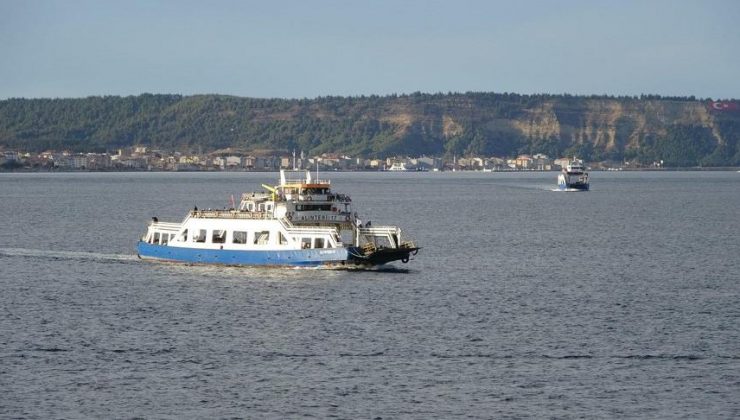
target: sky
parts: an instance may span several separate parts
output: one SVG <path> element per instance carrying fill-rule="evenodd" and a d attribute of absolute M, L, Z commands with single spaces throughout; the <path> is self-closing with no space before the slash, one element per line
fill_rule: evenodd
<path fill-rule="evenodd" d="M 268 98 L 314 98 L 320 96 L 346 96 L 478 91 L 522 93 L 691 96 L 718 99 L 740 98 L 740 0 L 447 0 L 258 0 L 177 0 L 0 0 L 0 100 L 14 97 L 49 98 L 152 93 L 184 94 L 216 94 Z"/>

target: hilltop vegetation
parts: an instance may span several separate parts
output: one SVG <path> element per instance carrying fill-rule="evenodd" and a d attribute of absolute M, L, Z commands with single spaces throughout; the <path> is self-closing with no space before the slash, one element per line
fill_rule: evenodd
<path fill-rule="evenodd" d="M 314 99 L 261 99 L 214 95 L 181 96 L 148 94 L 125 97 L 91 97 L 79 99 L 11 99 L 0 101 L 0 147 L 39 152 L 45 150 L 68 150 L 78 152 L 101 152 L 134 145 L 187 152 L 206 152 L 229 147 L 236 150 L 279 149 L 304 151 L 309 155 L 333 152 L 369 157 L 385 157 L 395 155 L 448 155 L 511 156 L 523 153 L 544 153 L 551 156 L 576 155 L 590 161 L 630 159 L 646 163 L 663 160 L 666 166 L 740 166 L 740 111 L 710 111 L 709 102 L 688 98 L 527 95 L 500 93 L 429 94 L 415 93 L 408 95 L 345 97 L 322 97 Z"/>

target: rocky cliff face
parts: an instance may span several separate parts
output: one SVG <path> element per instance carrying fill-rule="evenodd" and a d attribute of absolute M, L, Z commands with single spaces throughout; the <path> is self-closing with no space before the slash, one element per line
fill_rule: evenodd
<path fill-rule="evenodd" d="M 380 118 L 396 126 L 395 134 L 400 137 L 422 134 L 435 139 L 436 151 L 448 151 L 457 147 L 456 153 L 484 153 L 496 150 L 496 144 L 502 142 L 510 146 L 509 152 L 522 151 L 537 152 L 536 145 L 550 143 L 550 149 L 541 152 L 554 152 L 586 146 L 598 152 L 598 156 L 615 156 L 637 152 L 653 140 L 667 137 L 673 127 L 689 127 L 700 132 L 704 131 L 712 140 L 714 146 L 738 144 L 737 131 L 729 132 L 719 122 L 729 122 L 736 127 L 740 119 L 738 113 L 712 113 L 706 102 L 683 100 L 619 98 L 560 98 L 556 97 L 522 102 L 502 101 L 497 104 L 483 103 L 470 98 L 430 100 L 421 104 L 401 101 L 401 106 L 394 107 L 397 113 L 385 113 Z"/>

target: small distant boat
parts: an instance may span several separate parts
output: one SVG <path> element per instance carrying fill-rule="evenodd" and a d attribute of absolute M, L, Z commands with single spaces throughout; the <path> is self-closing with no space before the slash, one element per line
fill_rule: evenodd
<path fill-rule="evenodd" d="M 574 158 L 569 161 L 558 176 L 558 191 L 589 191 L 589 175 L 586 171 L 582 160 Z"/>
<path fill-rule="evenodd" d="M 412 170 L 408 168 L 407 168 L 405 163 L 401 162 L 395 162 L 386 170 L 396 172 L 408 172 Z"/>
<path fill-rule="evenodd" d="M 247 266 L 290 266 L 373 267 L 400 260 L 404 264 L 421 249 L 412 242 L 402 237 L 400 228 L 393 226 L 371 226 L 371 222 L 362 223 L 353 208 L 350 196 L 332 192 L 329 180 L 313 179 L 308 171 L 281 171 L 280 185 L 273 186 L 262 185 L 268 191 L 244 194 L 239 205 L 229 209 L 217 210 L 192 209 L 181 223 L 166 223 L 154 218 L 137 246 L 139 258 L 190 263 Z"/>
<path fill-rule="evenodd" d="M 386 171 L 393 172 L 428 172 L 429 170 L 428 168 L 420 166 L 408 165 L 403 162 L 394 162 L 390 167 L 386 169 Z"/>
<path fill-rule="evenodd" d="M 411 172 L 416 171 L 416 168 L 412 168 L 406 165 L 406 163 L 402 162 L 395 162 L 386 170 L 394 172 Z"/>

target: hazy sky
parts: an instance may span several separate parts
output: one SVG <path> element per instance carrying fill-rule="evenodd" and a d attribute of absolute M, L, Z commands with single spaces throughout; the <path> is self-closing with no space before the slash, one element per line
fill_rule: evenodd
<path fill-rule="evenodd" d="M 146 92 L 190 94 L 213 93 L 255 97 L 311 98 L 316 96 L 435 92 L 493 91 L 497 92 L 638 95 L 642 93 L 719 98 L 740 98 L 740 0 L 630 0 L 470 1 L 362 0 L 160 1 L 104 0 L 82 1 L 0 0 L 0 97 L 82 97 L 92 95 L 134 95 Z"/>

